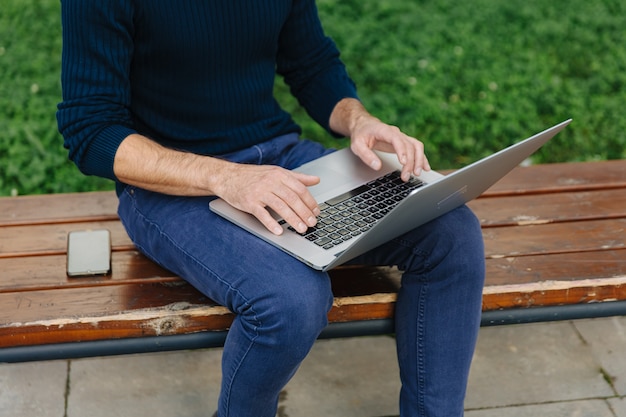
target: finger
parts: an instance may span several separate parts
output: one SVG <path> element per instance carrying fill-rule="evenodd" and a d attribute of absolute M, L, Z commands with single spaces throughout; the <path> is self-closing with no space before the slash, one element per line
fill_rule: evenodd
<path fill-rule="evenodd" d="M 393 147 L 393 151 L 396 155 L 399 163 L 402 165 L 401 174 L 402 180 L 407 181 L 409 180 L 415 169 L 419 151 L 416 147 L 418 142 L 414 139 L 402 133 L 398 130 L 391 140 L 391 144 Z"/>
<path fill-rule="evenodd" d="M 282 219 L 295 229 L 298 233 L 304 233 L 310 227 L 314 226 L 317 221 L 311 211 L 304 207 L 304 203 L 288 202 L 286 201 L 293 197 L 288 197 L 276 195 L 267 196 L 266 207 L 271 208 Z"/>
<path fill-rule="evenodd" d="M 412 168 L 410 166 L 411 174 L 417 176 L 421 174 L 422 169 L 424 169 L 424 165 L 425 159 L 423 143 L 415 139 L 411 138 L 412 142 L 411 143 L 413 147 L 413 156 L 414 162 Z"/>
<path fill-rule="evenodd" d="M 296 179 L 306 186 L 311 186 L 316 185 L 320 182 L 320 178 L 316 176 L 302 173 L 295 171 L 290 172 L 293 174 Z"/>
<path fill-rule="evenodd" d="M 293 220 L 285 219 L 299 231 L 303 228 L 301 222 L 302 222 L 308 227 L 312 227 L 316 225 L 317 221 L 316 217 L 320 212 L 317 202 L 311 194 L 306 186 L 296 179 L 285 187 L 277 190 L 276 194 L 298 218 Z M 291 223 L 298 221 L 298 227 Z"/>
<path fill-rule="evenodd" d="M 432 169 L 428 159 L 426 155 L 424 153 L 424 170 L 429 171 Z"/>
<path fill-rule="evenodd" d="M 320 178 L 316 176 L 295 172 L 293 172 L 295 179 L 301 183 L 305 187 L 303 187 L 296 183 L 292 186 L 296 188 L 294 191 L 298 194 L 300 198 L 305 204 L 313 213 L 316 217 L 320 212 L 319 207 L 317 202 L 306 187 L 314 186 L 320 183 Z"/>
<path fill-rule="evenodd" d="M 358 157 L 368 166 L 375 170 L 379 170 L 382 166 L 382 162 L 373 150 L 369 148 L 365 142 L 353 140 L 351 144 L 351 151 Z"/>
<path fill-rule="evenodd" d="M 416 149 L 416 163 L 414 173 L 416 175 L 420 175 L 422 170 L 430 171 L 430 165 L 427 157 L 424 151 L 424 146 L 422 142 L 419 142 L 419 146 Z"/>
<path fill-rule="evenodd" d="M 267 209 L 261 206 L 258 206 L 257 209 L 251 211 L 250 213 L 258 220 L 262 223 L 264 227 L 272 233 L 276 235 L 280 235 L 283 233 L 283 229 L 276 219 L 271 215 Z"/>

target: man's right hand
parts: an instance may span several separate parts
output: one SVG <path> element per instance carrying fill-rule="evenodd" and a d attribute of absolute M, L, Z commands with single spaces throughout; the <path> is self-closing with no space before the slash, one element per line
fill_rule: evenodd
<path fill-rule="evenodd" d="M 249 165 L 230 163 L 230 167 L 221 169 L 221 182 L 215 185 L 215 193 L 234 207 L 255 216 L 268 230 L 277 235 L 282 234 L 283 229 L 269 212 L 270 208 L 298 232 L 303 233 L 310 227 L 315 226 L 317 222 L 316 216 L 320 213 L 317 203 L 307 188 L 320 183 L 318 177 L 290 171 L 276 166 L 259 165 Z"/>

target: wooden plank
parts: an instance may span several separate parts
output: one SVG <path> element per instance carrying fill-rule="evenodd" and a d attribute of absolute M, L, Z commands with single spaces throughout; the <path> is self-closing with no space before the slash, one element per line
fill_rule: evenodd
<path fill-rule="evenodd" d="M 189 286 L 171 287 L 155 284 L 139 284 L 135 285 L 103 286 L 92 288 L 75 288 L 51 291 L 37 291 L 15 294 L 0 294 L 0 341 L 0 347 L 78 341 L 190 333 L 210 329 L 223 330 L 228 328 L 233 316 L 224 308 L 216 305 Z"/>
<path fill-rule="evenodd" d="M 212 302 L 188 285 L 174 287 L 152 284 L 130 284 L 84 288 L 73 288 L 0 294 L 0 347 L 121 338 L 180 334 L 201 331 L 219 331 L 228 329 L 233 317 L 227 309 Z M 330 322 L 364 320 L 392 317 L 396 293 L 358 296 L 337 297 L 329 315 Z"/>
<path fill-rule="evenodd" d="M 615 278 L 626 277 L 626 248 L 617 250 L 600 250 L 596 251 L 510 257 L 486 259 L 486 271 L 485 294 L 492 294 L 500 292 L 507 294 L 510 288 L 523 289 L 521 288 L 533 289 L 535 284 L 560 282 L 567 286 L 575 286 L 574 281 L 585 282 L 591 280 L 606 283 Z"/>
<path fill-rule="evenodd" d="M 621 188 L 626 187 L 626 160 L 553 164 L 546 164 L 516 168 L 485 193 L 483 197 L 489 197 L 512 194 L 534 194 L 538 193 Z M 114 191 L 100 192 L 4 197 L 0 197 L 0 227 L 11 225 L 80 221 L 87 217 L 86 221 L 98 220 L 97 217 L 105 217 L 104 221 L 116 216 L 117 200 Z M 47 210 L 41 210 L 42 206 Z"/>
<path fill-rule="evenodd" d="M 0 258 L 36 255 L 66 254 L 67 248 L 67 236 L 70 231 L 93 229 L 108 229 L 111 233 L 111 237 L 113 250 L 128 250 L 134 248 L 133 244 L 120 221 L 117 218 L 113 220 L 69 223 L 61 223 L 30 225 L 22 225 L 0 228 Z"/>
<path fill-rule="evenodd" d="M 559 222 L 603 219 L 626 218 L 626 188 L 620 189 L 534 195 L 509 196 L 494 198 L 482 198 L 471 201 L 468 205 L 480 219 L 482 228 L 488 227 L 534 225 Z"/>
<path fill-rule="evenodd" d="M 185 282 L 171 272 L 160 267 L 136 251 L 125 251 L 112 253 L 112 273 L 108 276 L 69 278 L 65 275 L 66 259 L 64 255 L 38 256 L 23 258 L 0 258 L 0 293 L 13 293 L 49 290 L 137 284 L 159 284 L 172 286 L 181 285 Z M 380 267 L 354 267 L 346 266 L 331 271 L 333 293 L 338 296 L 365 295 L 388 292 L 395 292 L 399 287 L 400 276 L 390 268 Z"/>
<path fill-rule="evenodd" d="M 525 167 L 518 167 L 495 184 L 488 191 L 484 193 L 482 197 L 497 197 L 505 195 L 539 194 L 557 192 L 567 192 L 622 188 L 626 187 L 626 160 L 614 160 L 610 161 L 544 164 Z"/>
<path fill-rule="evenodd" d="M 98 286 L 44 290 L 0 294 L 0 322 L 4 327 L 16 323 L 39 322 L 60 319 L 74 320 L 120 314 L 127 311 L 164 308 L 168 306 L 185 305 L 214 305 L 216 304 L 189 285 L 166 285 L 159 283 L 123 284 L 110 286 L 102 285 Z"/>
<path fill-rule="evenodd" d="M 96 192 L 61 194 L 37 195 L 13 197 L 0 197 L 0 227 L 5 226 L 28 224 L 38 224 L 106 220 L 117 218 L 116 212 L 117 208 L 117 199 L 114 192 Z"/>
<path fill-rule="evenodd" d="M 617 219 L 535 225 L 493 228 L 483 229 L 483 235 L 485 243 L 485 252 L 486 258 L 498 258 L 559 253 L 575 253 L 621 249 L 626 248 L 626 218 L 622 219 Z"/>
<path fill-rule="evenodd" d="M 472 201 L 469 205 L 479 218 L 483 227 L 537 225 L 549 223 L 601 219 L 626 218 L 626 188 L 610 190 L 551 194 L 545 195 L 532 195 L 479 199 Z M 23 225 L 0 228 L 0 257 L 10 257 L 40 254 L 65 254 L 67 233 L 74 230 L 106 228 L 112 232 L 112 242 L 115 250 L 131 249 L 133 245 L 120 222 L 116 220 L 91 222 L 30 225 Z"/>
<path fill-rule="evenodd" d="M 41 256 L 10 258 L 0 258 L 0 293 L 10 293 L 67 288 L 94 287 L 138 283 L 173 283 L 182 281 L 177 276 L 157 265 L 136 251 L 126 251 L 112 253 L 112 274 L 107 276 L 67 278 L 66 273 L 66 255 Z"/>

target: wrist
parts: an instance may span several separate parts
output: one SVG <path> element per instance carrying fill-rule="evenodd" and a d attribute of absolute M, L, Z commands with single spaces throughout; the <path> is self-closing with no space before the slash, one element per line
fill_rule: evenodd
<path fill-rule="evenodd" d="M 369 120 L 373 119 L 377 120 L 368 112 L 359 100 L 352 98 L 345 98 L 338 102 L 330 116 L 329 125 L 332 130 L 347 137 L 351 137 L 353 133 L 357 130 L 358 126 Z"/>

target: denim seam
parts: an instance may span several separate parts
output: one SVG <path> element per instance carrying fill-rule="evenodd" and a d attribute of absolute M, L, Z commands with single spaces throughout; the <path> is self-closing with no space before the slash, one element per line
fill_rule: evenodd
<path fill-rule="evenodd" d="M 428 286 L 425 282 L 420 292 L 420 296 L 418 302 L 419 308 L 417 324 L 417 366 L 418 367 L 417 372 L 418 378 L 417 382 L 418 396 L 417 400 L 419 415 L 426 415 L 425 399 L 426 393 L 426 387 L 425 360 L 425 345 L 424 341 L 427 329 L 425 327 L 425 308 Z"/>

